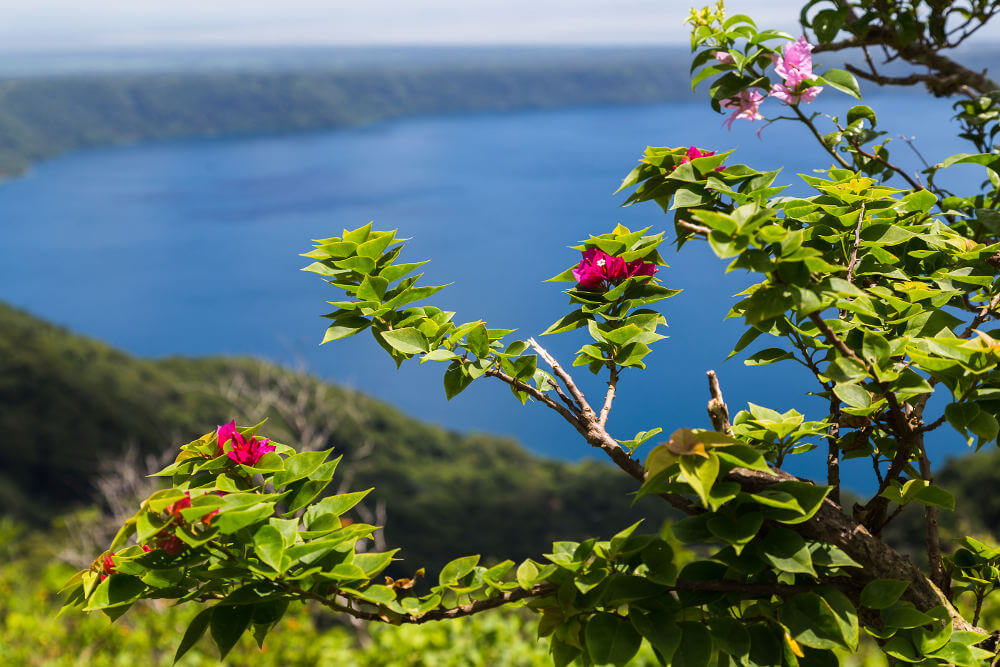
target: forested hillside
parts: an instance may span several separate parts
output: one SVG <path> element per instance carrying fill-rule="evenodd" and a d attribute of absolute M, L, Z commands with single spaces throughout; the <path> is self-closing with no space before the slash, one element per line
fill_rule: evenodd
<path fill-rule="evenodd" d="M 265 431 L 280 441 L 321 448 L 332 446 L 345 457 L 333 484 L 351 475 L 353 491 L 375 486 L 374 499 L 385 503 L 386 538 L 390 546 L 400 546 L 408 568 L 433 567 L 455 556 L 456 543 L 466 552 L 521 558 L 545 552 L 555 539 L 574 539 L 617 531 L 638 518 L 630 509 L 632 481 L 609 466 L 590 462 L 571 464 L 536 458 L 513 441 L 480 434 L 461 435 L 419 422 L 378 401 L 295 372 L 250 359 L 138 359 L 39 320 L 0 303 L 0 429 L 5 443 L 0 449 L 0 514 L 52 516 L 94 500 L 92 483 L 99 472 L 111 470 L 130 444 L 145 454 L 157 454 L 194 438 L 235 417 L 242 423 L 269 417 Z M 647 498 L 645 512 L 662 512 L 658 501 Z"/>
<path fill-rule="evenodd" d="M 343 127 L 407 115 L 545 108 L 581 105 L 642 104 L 691 96 L 685 68 L 655 60 L 610 59 L 607 63 L 593 60 L 529 64 L 436 65 L 430 68 L 271 71 L 263 72 L 118 73 L 0 79 L 0 177 L 17 174 L 34 162 L 75 148 L 156 139 L 295 131 Z"/>

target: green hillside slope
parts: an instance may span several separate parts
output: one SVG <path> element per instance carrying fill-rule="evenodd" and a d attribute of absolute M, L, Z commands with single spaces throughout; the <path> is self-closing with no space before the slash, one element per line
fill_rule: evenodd
<path fill-rule="evenodd" d="M 461 435 L 416 421 L 385 404 L 310 377 L 253 360 L 224 358 L 147 360 L 135 358 L 0 304 L 0 431 L 5 439 L 0 451 L 0 512 L 28 515 L 53 514 L 92 500 L 92 479 L 107 459 L 120 456 L 130 442 L 146 453 L 155 453 L 193 438 L 236 416 L 243 420 L 271 417 L 265 431 L 280 441 L 294 443 L 303 426 L 296 424 L 296 410 L 283 410 L 273 400 L 268 415 L 252 414 L 264 395 L 292 397 L 313 424 L 329 427 L 329 443 L 346 456 L 341 471 L 353 473 L 353 489 L 376 487 L 375 497 L 386 504 L 386 536 L 390 545 L 403 547 L 408 567 L 434 566 L 462 552 L 516 558 L 540 553 L 556 539 L 572 539 L 613 532 L 636 520 L 627 495 L 635 487 L 632 481 L 607 465 L 590 462 L 570 464 L 536 458 L 513 441 L 479 434 Z M 662 503 L 647 499 L 656 512 Z M 236 379 L 244 389 L 233 391 Z"/>
<path fill-rule="evenodd" d="M 295 131 L 342 127 L 407 115 L 547 108 L 580 105 L 643 104 L 691 96 L 684 68 L 640 59 L 629 61 L 506 65 L 488 64 L 460 67 L 438 65 L 429 69 L 314 70 L 259 72 L 101 74 L 67 76 L 0 78 L 0 176 L 17 174 L 36 161 L 79 147 L 136 142 L 142 140 Z"/>

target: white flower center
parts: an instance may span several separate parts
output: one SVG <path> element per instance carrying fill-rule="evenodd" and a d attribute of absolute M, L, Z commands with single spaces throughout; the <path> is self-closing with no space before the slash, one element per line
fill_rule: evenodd
<path fill-rule="evenodd" d="M 596 263 L 597 265 L 602 267 L 605 266 L 606 262 L 606 260 L 604 259 L 598 259 Z"/>

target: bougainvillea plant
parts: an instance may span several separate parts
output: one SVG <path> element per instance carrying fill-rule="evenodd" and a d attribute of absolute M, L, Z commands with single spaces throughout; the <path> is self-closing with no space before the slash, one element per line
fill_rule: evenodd
<path fill-rule="evenodd" d="M 749 16 L 727 16 L 721 5 L 691 13 L 694 85 L 708 80 L 712 106 L 734 122 L 802 122 L 827 152 L 834 165 L 804 179 L 810 194 L 785 197 L 777 173 L 730 162 L 731 153 L 693 147 L 649 148 L 622 184 L 629 205 L 652 200 L 671 216 L 677 245 L 704 240 L 720 259 L 759 278 L 728 311 L 745 324 L 733 355 L 765 336 L 774 345 L 751 354 L 750 364 L 797 362 L 813 376 L 807 391 L 826 408 L 818 421 L 752 404 L 731 418 L 716 376 L 709 371 L 708 428 L 694 415 L 664 440 L 659 424 L 628 438 L 606 428 L 622 376 L 642 370 L 666 320 L 658 307 L 676 292 L 664 286 L 663 233 L 620 226 L 580 242 L 565 271 L 550 280 L 568 284 L 569 310 L 543 334 L 586 329 L 590 339 L 567 367 L 538 342 L 420 303 L 443 288 L 419 284 L 421 262 L 401 262 L 403 244 L 394 233 L 365 226 L 316 242 L 309 267 L 338 291 L 324 343 L 367 331 L 398 364 L 414 358 L 443 364 L 444 391 L 450 399 L 480 377 L 506 384 L 518 400 L 548 409 L 635 480 L 637 494 L 657 496 L 679 512 L 671 533 L 698 555 L 680 567 L 668 535 L 638 523 L 604 538 L 558 543 L 535 559 L 482 566 L 477 555 L 457 557 L 423 593 L 380 576 L 396 552 L 373 553 L 357 548 L 377 527 L 340 519 L 369 492 L 326 494 L 337 465 L 331 451 L 301 453 L 230 423 L 182 447 L 176 461 L 161 472 L 171 485 L 147 498 L 105 552 L 66 586 L 67 604 L 117 617 L 141 598 L 164 598 L 203 606 L 177 648 L 179 657 L 208 631 L 223 656 L 248 629 L 260 643 L 292 603 L 313 601 L 356 619 L 401 624 L 453 618 L 517 603 L 535 611 L 556 665 L 626 664 L 646 641 L 665 665 L 835 665 L 865 638 L 894 661 L 926 665 L 984 665 L 997 662 L 997 634 L 978 627 L 983 600 L 1000 587 L 1000 549 L 970 537 L 951 547 L 938 537 L 938 512 L 954 509 L 953 497 L 934 482 L 935 434 L 952 428 L 980 449 L 998 438 L 1000 335 L 990 324 L 1000 316 L 1000 220 L 998 216 L 1000 87 L 944 55 L 999 11 L 995 2 L 810 1 L 802 12 L 802 37 L 757 28 Z M 860 98 L 857 76 L 885 85 L 925 84 L 935 95 L 964 94 L 956 106 L 963 133 L 976 152 L 943 158 L 918 177 L 895 164 L 872 108 L 858 104 L 833 117 L 805 110 L 823 87 Z M 927 571 L 923 571 L 880 539 L 885 526 L 910 504 L 924 507 Z M 840 464 L 843 459 L 869 459 L 878 491 L 850 507 L 841 507 Z M 935 184 L 939 172 L 961 162 L 983 170 L 983 184 L 973 191 L 949 192 Z M 815 455 L 822 445 L 829 475 L 821 483 L 800 479 L 781 469 L 788 457 Z M 823 70 L 819 56 L 848 48 L 862 52 L 867 66 Z M 875 46 L 890 58 L 922 68 L 906 76 L 882 75 L 868 49 Z M 606 378 L 607 388 L 597 399 L 585 395 L 572 374 L 580 366 Z M 975 606 L 967 618 L 956 606 L 961 595 Z"/>

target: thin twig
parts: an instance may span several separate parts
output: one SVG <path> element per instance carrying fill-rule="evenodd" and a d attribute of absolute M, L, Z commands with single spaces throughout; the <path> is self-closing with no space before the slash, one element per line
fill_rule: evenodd
<path fill-rule="evenodd" d="M 928 560 L 931 580 L 946 594 L 950 596 L 950 579 L 945 569 L 941 552 L 938 522 L 938 507 L 928 504 L 925 508 L 925 534 Z M 931 473 L 930 462 L 921 435 L 919 468 L 923 482 L 932 483 L 933 479 Z"/>
<path fill-rule="evenodd" d="M 610 374 L 608 384 L 608 389 L 605 398 L 604 403 L 598 418 L 598 425 L 604 427 L 608 419 L 616 392 L 616 388 L 619 377 L 617 365 L 611 362 L 609 366 L 610 370 Z"/>
<path fill-rule="evenodd" d="M 848 139 L 851 146 L 857 153 L 869 159 L 880 163 L 898 174 L 910 185 L 913 190 L 925 190 L 926 188 L 918 181 L 909 175 L 905 170 L 890 162 L 880 155 L 871 153 L 863 149 L 859 143 Z"/>
<path fill-rule="evenodd" d="M 858 252 L 861 240 L 861 229 L 863 224 L 865 212 L 865 204 L 862 202 L 857 224 L 855 228 L 854 239 L 848 262 L 846 280 L 853 284 L 854 271 L 856 267 L 858 259 Z M 839 309 L 838 312 L 839 319 L 846 319 L 848 312 L 844 309 Z"/>
<path fill-rule="evenodd" d="M 993 314 L 1000 302 L 1000 292 L 991 299 L 987 306 L 984 306 L 968 326 L 958 337 L 961 338 L 967 338 Z"/>
<path fill-rule="evenodd" d="M 683 220 L 676 220 L 675 223 L 677 226 L 692 232 L 693 233 L 702 235 L 707 237 L 712 231 L 710 228 Z"/>
<path fill-rule="evenodd" d="M 551 398 L 551 397 L 537 389 L 511 376 L 496 368 L 490 368 L 484 374 L 491 377 L 495 377 L 509 385 L 515 389 L 523 392 L 540 401 L 563 416 L 568 421 L 574 424 L 578 419 L 578 415 L 573 414 L 568 409 Z"/>
<path fill-rule="evenodd" d="M 571 377 L 545 349 L 540 346 L 534 338 L 528 338 L 527 342 L 536 352 L 550 367 L 558 378 L 562 381 L 573 398 L 582 413 L 594 412 L 587 402 L 583 394 L 575 384 Z"/>
<path fill-rule="evenodd" d="M 853 282 L 853 273 L 858 261 L 858 252 L 861 240 L 861 230 L 863 223 L 866 210 L 865 203 L 862 202 L 854 235 L 854 239 L 847 269 L 846 281 Z"/>
<path fill-rule="evenodd" d="M 839 432 L 840 400 L 834 395 L 830 402 L 831 423 L 828 433 L 828 456 L 827 460 L 828 472 L 828 484 L 831 488 L 830 499 L 835 503 L 841 506 L 840 487 L 840 463 Z"/>
<path fill-rule="evenodd" d="M 554 584 L 540 584 L 528 589 L 517 589 L 503 593 L 496 597 L 479 600 L 453 608 L 432 610 L 421 615 L 401 614 L 382 609 L 375 612 L 358 609 L 342 604 L 333 599 L 296 587 L 290 587 L 293 592 L 305 598 L 314 600 L 335 611 L 343 613 L 362 620 L 384 622 L 394 624 L 420 624 L 432 621 L 458 618 L 471 615 L 530 597 L 540 597 L 557 591 Z M 339 591 L 337 594 L 349 600 L 355 600 Z"/>
<path fill-rule="evenodd" d="M 798 105 L 790 105 L 800 121 L 804 123 L 811 131 L 814 136 L 824 149 L 844 168 L 850 169 L 851 165 L 841 156 L 826 143 L 813 123 L 798 107 Z"/>

